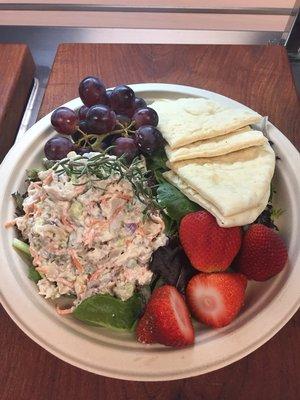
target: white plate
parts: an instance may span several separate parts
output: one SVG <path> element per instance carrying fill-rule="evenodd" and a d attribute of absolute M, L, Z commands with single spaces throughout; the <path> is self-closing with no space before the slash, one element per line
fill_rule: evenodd
<path fill-rule="evenodd" d="M 299 238 L 300 228 L 299 200 L 300 196 L 300 162 L 299 153 L 278 129 L 269 123 L 269 135 L 280 158 L 277 163 L 276 184 L 278 194 L 277 203 L 286 210 L 279 224 L 281 233 L 289 247 L 289 265 L 281 274 L 265 283 L 251 283 L 247 290 L 246 304 L 240 315 L 230 326 L 217 330 L 213 330 L 198 326 L 196 332 L 196 344 L 192 347 L 178 350 L 158 345 L 143 345 L 136 342 L 133 336 L 123 333 L 115 333 L 103 328 L 90 327 L 69 317 L 61 317 L 57 315 L 52 304 L 38 295 L 36 287 L 27 277 L 27 266 L 11 246 L 14 233 L 13 229 L 4 229 L 4 222 L 13 218 L 15 208 L 10 194 L 24 187 L 25 169 L 39 164 L 45 141 L 55 134 L 50 124 L 50 113 L 33 126 L 27 133 L 10 151 L 3 162 L 0 171 L 1 180 L 0 195 L 0 225 L 1 301 L 4 307 L 16 324 L 33 340 L 53 354 L 67 362 L 86 370 L 105 376 L 133 380 L 169 380 L 199 375 L 225 366 L 242 358 L 263 344 L 282 328 L 298 309 L 300 300 Z M 138 95 L 147 99 L 186 97 L 204 97 L 216 100 L 233 108 L 242 105 L 232 100 L 211 92 L 191 87 L 163 84 L 140 84 L 131 86 Z M 80 99 L 74 99 L 65 105 L 76 110 L 81 104 Z"/>

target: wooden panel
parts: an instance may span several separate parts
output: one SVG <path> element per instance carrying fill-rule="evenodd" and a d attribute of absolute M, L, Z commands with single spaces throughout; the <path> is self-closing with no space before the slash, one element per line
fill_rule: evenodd
<path fill-rule="evenodd" d="M 59 47 L 41 109 L 40 117 L 64 102 L 77 96 L 78 83 L 84 77 L 91 74 L 101 76 L 108 86 L 121 83 L 156 82 L 167 82 L 191 85 L 215 91 L 238 100 L 260 112 L 269 115 L 271 120 L 300 148 L 299 127 L 299 105 L 284 48 L 273 46 L 224 46 L 128 45 L 86 45 L 70 44 Z M 300 317 L 299 313 L 273 338 L 255 352 L 240 361 L 218 371 L 198 377 L 171 382 L 150 383 L 121 381 L 97 376 L 68 365 L 49 354 L 24 335 L 2 309 L 0 311 L 0 345 L 1 357 L 0 396 L 1 400 L 28 399 L 33 400 L 48 399 L 58 400 L 77 399 L 126 400 L 168 400 L 172 399 L 205 400 L 261 400 L 298 400 L 300 387 Z"/>
<path fill-rule="evenodd" d="M 78 83 L 83 77 L 93 74 L 100 76 L 105 81 L 107 86 L 111 86 L 121 83 L 156 82 L 176 83 L 190 85 L 214 91 L 225 95 L 243 103 L 264 115 L 269 115 L 271 121 L 276 125 L 293 141 L 300 146 L 299 128 L 300 124 L 299 115 L 299 101 L 297 97 L 285 49 L 280 46 L 224 46 L 212 45 L 208 46 L 180 45 L 119 45 L 69 44 L 60 46 L 57 54 L 40 114 L 42 115 L 72 98 L 78 96 L 77 89 Z"/>
<path fill-rule="evenodd" d="M 0 44 L 0 91 L 1 95 L 0 108 L 0 163 L 13 143 L 19 126 L 32 84 L 34 75 L 35 67 L 31 54 L 27 46 L 22 44 Z"/>

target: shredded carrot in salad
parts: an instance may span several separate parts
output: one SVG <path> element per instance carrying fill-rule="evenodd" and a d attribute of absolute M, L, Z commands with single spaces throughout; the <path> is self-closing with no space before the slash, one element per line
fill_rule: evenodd
<path fill-rule="evenodd" d="M 167 238 L 164 232 L 164 225 L 158 210 L 152 218 L 144 218 L 145 204 L 141 202 L 135 194 L 132 184 L 126 179 L 115 176 L 102 180 L 92 175 L 79 177 L 75 184 L 65 172 L 58 174 L 51 169 L 38 173 L 39 182 L 30 182 L 27 195 L 23 203 L 24 215 L 6 223 L 6 227 L 17 226 L 25 240 L 29 243 L 34 265 L 41 276 L 37 284 L 40 295 L 49 298 L 56 299 L 67 294 L 74 296 L 73 305 L 74 307 L 87 298 L 97 293 L 107 293 L 118 297 L 123 300 L 130 298 L 137 287 L 148 284 L 153 276 L 148 266 L 152 255 L 157 248 L 166 244 Z M 66 310 L 58 308 L 57 312 L 62 315 L 72 313 L 72 307 Z M 95 185 L 87 183 L 95 181 Z"/>

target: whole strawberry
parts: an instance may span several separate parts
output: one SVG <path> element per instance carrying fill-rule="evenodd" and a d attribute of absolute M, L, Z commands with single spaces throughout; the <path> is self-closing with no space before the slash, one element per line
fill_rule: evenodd
<path fill-rule="evenodd" d="M 158 343 L 174 347 L 182 347 L 190 345 L 194 343 L 194 330 L 189 312 L 182 296 L 175 287 L 168 285 L 164 285 L 154 290 L 148 303 L 144 314 L 137 324 L 136 333 L 138 341 L 145 343 Z"/>
<path fill-rule="evenodd" d="M 282 271 L 287 261 L 288 255 L 285 243 L 276 231 L 261 224 L 252 224 L 245 233 L 242 242 L 241 249 L 233 265 L 234 269 L 245 274 L 248 279 L 258 281 L 265 281 Z"/>
<path fill-rule="evenodd" d="M 216 219 L 206 211 L 200 211 L 192 213 L 186 215 L 181 221 L 179 229 L 179 237 L 184 250 L 194 268 L 204 272 L 224 271 L 229 267 L 240 248 L 242 235 L 241 227 L 223 228 L 217 225 Z"/>
<path fill-rule="evenodd" d="M 209 274 L 200 273 L 195 276 L 189 281 L 186 291 L 187 302 L 192 314 L 198 321 L 214 328 L 219 328 L 228 325 L 237 315 L 244 303 L 247 280 L 244 275 L 237 273 L 222 272 Z"/>

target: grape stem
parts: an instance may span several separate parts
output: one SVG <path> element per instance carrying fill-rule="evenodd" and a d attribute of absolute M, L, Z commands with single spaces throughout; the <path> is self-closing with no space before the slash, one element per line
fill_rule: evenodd
<path fill-rule="evenodd" d="M 111 134 L 120 134 L 125 137 L 127 137 L 136 132 L 130 128 L 134 127 L 135 123 L 135 121 L 133 121 L 126 127 L 122 124 L 119 122 L 116 124 L 122 128 L 111 132 L 100 134 L 88 134 L 83 131 L 78 127 L 77 130 L 81 133 L 83 137 L 76 141 L 74 142 L 80 147 L 84 147 L 89 146 L 94 150 L 99 150 L 101 145 L 102 141 Z"/>

